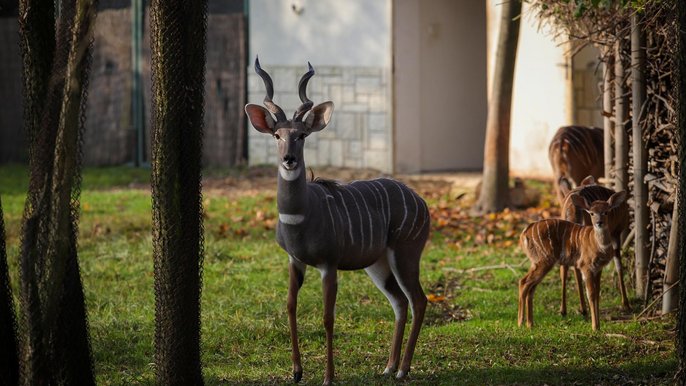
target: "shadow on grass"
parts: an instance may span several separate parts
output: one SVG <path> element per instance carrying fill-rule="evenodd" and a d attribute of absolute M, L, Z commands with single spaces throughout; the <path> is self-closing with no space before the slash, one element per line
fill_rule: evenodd
<path fill-rule="evenodd" d="M 674 383 L 673 377 L 676 370 L 676 358 L 657 364 L 632 364 L 616 368 L 606 367 L 564 368 L 551 367 L 537 368 L 488 368 L 466 369 L 458 371 L 451 370 L 443 372 L 439 371 L 428 373 L 419 372 L 411 373 L 406 381 L 397 381 L 393 378 L 388 378 L 378 374 L 367 374 L 356 376 L 338 376 L 335 380 L 335 384 L 346 385 L 397 385 L 401 384 L 416 385 L 483 385 L 487 384 L 506 385 L 584 385 L 588 384 L 599 385 L 643 384 L 657 385 Z M 208 376 L 204 378 L 207 385 L 243 385 L 292 384 L 290 377 L 271 377 L 264 379 L 227 378 L 212 376 Z M 322 382 L 323 373 L 320 368 L 314 372 L 306 373 L 301 385 L 316 385 Z"/>

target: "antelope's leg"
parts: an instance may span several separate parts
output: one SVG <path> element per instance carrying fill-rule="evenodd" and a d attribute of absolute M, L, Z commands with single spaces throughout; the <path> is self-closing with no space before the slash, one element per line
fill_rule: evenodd
<path fill-rule="evenodd" d="M 533 327 L 533 299 L 536 286 L 540 283 L 547 273 L 551 270 L 555 263 L 542 263 L 532 267 L 529 274 L 527 275 L 526 282 L 523 289 L 526 312 L 526 321 L 529 328 Z"/>
<path fill-rule="evenodd" d="M 623 268 L 621 260 L 621 244 L 617 243 L 618 245 L 614 249 L 614 259 L 615 269 L 618 275 L 619 279 L 619 287 L 623 311 L 630 311 L 631 309 L 628 298 L 624 281 L 624 277 Z"/>
<path fill-rule="evenodd" d="M 411 363 L 423 320 L 427 303 L 426 295 L 424 293 L 419 280 L 419 261 L 423 247 L 423 245 L 408 245 L 401 247 L 399 246 L 395 252 L 389 248 L 387 252 L 390 268 L 402 291 L 408 300 L 410 304 L 412 315 L 412 325 L 403 356 L 400 367 L 396 375 L 397 380 L 405 377 L 410 369 Z"/>
<path fill-rule="evenodd" d="M 323 319 L 326 335 L 326 367 L 323 385 L 329 385 L 332 383 L 334 375 L 333 350 L 333 336 L 335 303 L 337 294 L 337 271 L 336 267 L 329 267 L 321 270 L 324 302 L 324 314 Z"/>
<path fill-rule="evenodd" d="M 395 324 L 388 362 L 383 374 L 388 376 L 397 370 L 399 361 L 404 331 L 407 319 L 408 301 L 399 286 L 389 267 L 387 257 L 384 256 L 371 266 L 365 269 L 367 273 L 371 278 L 374 283 L 387 298 L 391 304 L 395 317 Z"/>
<path fill-rule="evenodd" d="M 299 290 L 303 283 L 306 266 L 291 257 L 289 260 L 289 288 L 288 293 L 287 308 L 290 330 L 292 349 L 293 379 L 296 383 L 300 381 L 302 377 L 302 372 L 301 357 L 299 349 L 297 326 L 297 298 Z"/>
<path fill-rule="evenodd" d="M 560 311 L 559 311 L 562 316 L 566 316 L 567 312 L 567 308 L 566 289 L 567 280 L 568 266 L 564 265 L 560 265 L 561 292 L 561 300 Z"/>
<path fill-rule="evenodd" d="M 527 280 L 533 270 L 533 267 L 531 267 L 525 276 L 521 278 L 519 282 L 518 317 L 518 326 L 521 327 L 524 322 L 525 314 L 525 301 L 528 291 Z"/>
<path fill-rule="evenodd" d="M 597 293 L 599 289 L 597 285 L 600 283 L 596 281 L 596 275 L 589 271 L 583 273 L 587 291 L 587 294 L 591 316 L 591 320 L 592 326 L 593 331 L 597 331 L 599 327 L 598 314 L 598 308 L 596 307 Z"/>
<path fill-rule="evenodd" d="M 575 277 L 576 285 L 579 297 L 579 310 L 580 314 L 586 316 L 587 314 L 586 304 L 583 287 L 583 281 L 581 273 L 579 269 L 573 266 L 573 270 Z"/>

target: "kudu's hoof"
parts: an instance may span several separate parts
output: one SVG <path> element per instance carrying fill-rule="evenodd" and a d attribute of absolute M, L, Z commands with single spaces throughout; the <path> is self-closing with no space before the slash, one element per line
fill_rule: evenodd
<path fill-rule="evenodd" d="M 396 375 L 396 379 L 400 380 L 404 379 L 407 375 L 407 371 L 401 370 L 399 370 Z"/>
<path fill-rule="evenodd" d="M 294 383 L 298 383 L 301 381 L 302 377 L 302 370 L 300 371 L 294 371 L 293 374 L 293 379 Z"/>
<path fill-rule="evenodd" d="M 390 367 L 386 367 L 382 374 L 384 376 L 388 376 L 392 375 L 395 371 L 396 370 Z"/>

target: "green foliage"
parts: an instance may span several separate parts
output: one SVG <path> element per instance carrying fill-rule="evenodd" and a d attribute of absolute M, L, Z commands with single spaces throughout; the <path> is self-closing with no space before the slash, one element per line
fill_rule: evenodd
<path fill-rule="evenodd" d="M 573 311 L 579 305 L 570 282 L 569 299 L 570 316 L 559 316 L 559 278 L 553 270 L 538 288 L 535 301 L 536 327 L 531 330 L 516 327 L 517 297 L 516 283 L 528 266 L 515 242 L 509 246 L 497 234 L 495 243 L 468 241 L 456 245 L 458 235 L 445 228 L 434 231 L 422 261 L 421 283 L 435 302 L 429 304 L 425 325 L 420 335 L 409 383 L 432 385 L 537 384 L 671 384 L 676 366 L 673 317 L 635 321 L 632 314 L 622 314 L 618 291 L 612 287 L 612 266 L 605 270 L 601 300 L 601 332 L 592 333 L 589 322 Z M 206 384 L 251 385 L 291 383 L 290 348 L 286 307 L 287 279 L 287 257 L 274 242 L 274 231 L 268 220 L 276 216 L 274 186 L 267 189 L 239 191 L 211 188 L 204 192 L 205 253 L 202 298 L 202 362 Z M 104 385 L 150 384 L 154 382 L 153 347 L 154 325 L 153 270 L 149 184 L 130 185 L 124 177 L 141 178 L 136 169 L 85 169 L 83 186 L 79 253 L 88 309 L 97 383 Z M 335 332 L 337 381 L 344 384 L 398 385 L 395 381 L 379 376 L 386 363 L 393 323 L 393 312 L 387 301 L 363 272 L 340 272 Z M 305 385 L 321 384 L 325 359 L 320 277 L 318 271 L 308 268 L 298 307 Z M 24 195 L 13 187 L 25 185 L 25 173 L 18 167 L 0 167 L 0 188 L 7 221 L 10 271 L 16 284 L 18 235 Z M 456 205 L 446 193 L 429 197 L 432 212 L 438 210 L 441 201 Z M 464 271 L 472 268 L 508 264 L 511 268 Z M 632 303 L 636 313 L 641 310 L 640 300 Z M 113 178 L 91 178 L 103 172 Z M 509 221 L 507 215 L 492 221 Z M 518 236 L 502 233 L 512 241 Z M 548 184 L 536 184 L 547 191 Z"/>

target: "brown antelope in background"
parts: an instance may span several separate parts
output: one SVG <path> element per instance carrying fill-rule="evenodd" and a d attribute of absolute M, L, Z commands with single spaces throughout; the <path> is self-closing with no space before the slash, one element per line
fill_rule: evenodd
<path fill-rule="evenodd" d="M 525 316 L 527 327 L 533 327 L 533 297 L 536 287 L 556 263 L 568 266 L 573 266 L 580 271 L 586 286 L 591 313 L 592 329 L 595 331 L 599 329 L 599 305 L 600 279 L 603 267 L 613 258 L 613 247 L 608 221 L 608 212 L 618 207 L 626 198 L 626 192 L 622 191 L 614 194 L 606 201 L 595 201 L 591 204 L 582 196 L 578 194 L 571 195 L 574 204 L 590 214 L 592 226 L 583 226 L 561 219 L 547 219 L 530 224 L 520 235 L 520 246 L 526 253 L 531 263 L 529 271 L 519 282 L 518 326 L 522 326 Z"/>
<path fill-rule="evenodd" d="M 572 183 L 572 188 L 578 186 L 585 177 L 591 175 L 597 179 L 604 175 L 603 130 L 599 128 L 594 128 L 579 126 L 563 126 L 558 129 L 549 146 L 549 158 L 554 174 L 554 182 L 559 203 L 563 204 L 565 197 L 560 190 L 559 186 L 563 178 Z"/>
<path fill-rule="evenodd" d="M 252 125 L 260 132 L 271 135 L 275 139 L 279 157 L 277 180 L 277 202 L 279 220 L 276 231 L 277 242 L 289 255 L 289 284 L 287 308 L 291 335 L 294 382 L 298 382 L 303 377 L 297 331 L 296 312 L 298 292 L 303 283 L 306 265 L 316 267 L 321 273 L 324 302 L 324 323 L 326 334 L 326 367 L 324 384 L 331 384 L 334 375 L 333 348 L 334 311 L 337 289 L 337 270 L 365 270 L 374 283 L 389 300 L 395 314 L 395 325 L 389 359 L 383 374 L 391 374 L 397 370 L 396 377 L 400 379 L 408 373 L 425 311 L 427 300 L 419 281 L 419 261 L 429 233 L 430 221 L 428 206 L 422 198 L 402 183 L 384 178 L 341 185 L 327 180 L 306 181 L 305 164 L 303 157 L 304 142 L 307 136 L 325 128 L 331 117 L 334 107 L 331 101 L 315 105 L 306 96 L 307 83 L 315 71 L 308 62 L 309 70 L 299 81 L 299 94 L 302 104 L 296 111 L 292 119 L 288 119 L 282 109 L 272 102 L 273 88 L 271 77 L 263 70 L 256 59 L 254 68 L 263 80 L 267 91 L 264 104 L 267 108 L 253 104 L 246 105 L 245 110 Z M 400 354 L 409 303 L 412 313 L 412 325 L 401 364 Z"/>
<path fill-rule="evenodd" d="M 609 199 L 616 191 L 596 184 L 594 177 L 588 175 L 577 188 L 571 189 L 567 183 L 560 184 L 560 188 L 565 197 L 562 207 L 562 219 L 582 225 L 592 225 L 591 218 L 587 212 L 577 207 L 572 200 L 572 195 L 578 194 L 590 202 Z M 631 310 L 624 282 L 624 276 L 621 258 L 621 237 L 624 231 L 629 229 L 629 205 L 624 201 L 614 209 L 608 212 L 608 227 L 612 240 L 614 251 L 614 257 L 615 269 L 619 278 L 619 288 L 623 309 L 626 311 Z M 567 266 L 560 265 L 560 275 L 562 283 L 562 297 L 560 311 L 561 315 L 566 315 L 566 294 Z M 576 267 L 572 267 L 575 275 L 580 302 L 580 313 L 586 316 L 586 311 L 580 273 Z"/>

